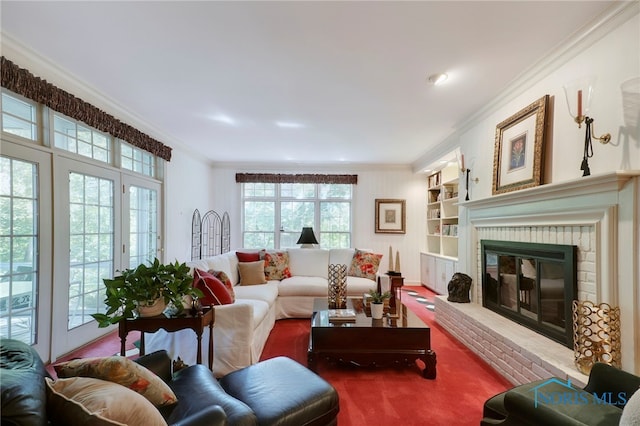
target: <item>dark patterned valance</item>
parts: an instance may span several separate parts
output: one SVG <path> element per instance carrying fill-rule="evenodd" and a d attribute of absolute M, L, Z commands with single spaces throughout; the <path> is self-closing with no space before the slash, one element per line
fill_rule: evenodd
<path fill-rule="evenodd" d="M 88 125 L 98 130 L 109 134 L 117 138 L 124 140 L 134 146 L 147 151 L 165 160 L 170 161 L 172 149 L 129 125 L 120 121 L 111 115 L 34 75 L 27 70 L 19 67 L 3 56 L 0 58 L 1 76 L 1 86 L 11 91 L 48 107 L 58 112 Z"/>
<path fill-rule="evenodd" d="M 337 175 L 315 174 L 274 174 L 242 173 L 236 173 L 236 182 L 241 183 L 305 183 L 328 184 L 357 184 L 357 175 Z"/>

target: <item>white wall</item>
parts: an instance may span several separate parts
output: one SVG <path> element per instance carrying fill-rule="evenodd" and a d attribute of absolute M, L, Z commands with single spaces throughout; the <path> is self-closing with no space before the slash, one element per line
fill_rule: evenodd
<path fill-rule="evenodd" d="M 636 118 L 635 127 L 625 121 L 621 85 L 632 78 L 640 78 L 640 14 L 630 19 L 529 88 L 491 112 L 459 136 L 459 143 L 474 176 L 479 177 L 479 183 L 470 185 L 473 200 L 492 196 L 493 158 L 494 145 L 496 125 L 546 94 L 551 97 L 551 137 L 547 146 L 547 183 L 565 181 L 582 177 L 581 165 L 585 132 L 585 125 L 579 130 L 568 111 L 563 86 L 573 80 L 590 75 L 597 76 L 590 114 L 594 119 L 594 134 L 598 136 L 606 132 L 612 135 L 612 142 L 604 146 L 594 139 L 593 143 L 594 157 L 589 160 L 592 175 L 617 170 L 640 169 L 640 129 L 637 124 L 640 111 L 640 93 L 636 94 L 635 100 L 627 109 L 627 113 Z M 633 136 L 624 136 L 630 132 Z"/>
<path fill-rule="evenodd" d="M 164 248 L 164 260 L 170 262 L 177 260 L 182 261 L 187 261 L 191 259 L 191 227 L 193 211 L 197 208 L 202 215 L 213 206 L 212 199 L 216 183 L 212 176 L 213 172 L 209 164 L 179 148 L 173 148 L 171 161 L 167 163 L 166 170 L 164 227 L 165 231 Z"/>
<path fill-rule="evenodd" d="M 584 124 L 580 130 L 568 112 L 563 86 L 571 81 L 590 75 L 597 76 L 590 114 L 594 119 L 594 134 L 598 136 L 608 131 L 612 137 L 611 143 L 604 145 L 593 139 L 594 157 L 589 160 L 591 174 L 595 175 L 617 170 L 640 170 L 640 94 L 637 89 L 631 96 L 627 93 L 623 104 L 622 84 L 633 79 L 640 80 L 640 7 L 637 2 L 607 23 L 607 32 L 601 28 L 593 32 L 559 57 L 549 61 L 551 65 L 541 69 L 531 77 L 534 83 L 523 82 L 520 89 L 511 87 L 510 92 L 502 95 L 504 100 L 479 113 L 446 142 L 454 146 L 459 146 L 465 157 L 466 166 L 470 168 L 472 178 L 478 178 L 478 182 L 470 182 L 470 196 L 473 201 L 492 197 L 493 159 L 496 125 L 546 94 L 551 95 L 549 118 L 551 130 L 546 146 L 545 173 L 545 183 L 556 183 L 582 178 L 581 165 L 585 132 Z M 469 228 L 465 220 L 466 212 L 463 206 L 460 210 L 459 269 L 464 272 L 470 272 Z M 427 156 L 422 160 L 427 164 L 435 160 Z M 433 152 L 443 152 L 442 147 Z"/>

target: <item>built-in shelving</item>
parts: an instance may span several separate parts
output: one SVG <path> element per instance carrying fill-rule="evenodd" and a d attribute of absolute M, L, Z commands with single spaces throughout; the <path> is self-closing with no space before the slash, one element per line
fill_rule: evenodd
<path fill-rule="evenodd" d="M 430 254 L 438 255 L 457 259 L 458 253 L 458 183 L 459 179 L 458 168 L 452 165 L 445 168 L 428 176 L 427 181 L 427 238 L 426 251 Z"/>

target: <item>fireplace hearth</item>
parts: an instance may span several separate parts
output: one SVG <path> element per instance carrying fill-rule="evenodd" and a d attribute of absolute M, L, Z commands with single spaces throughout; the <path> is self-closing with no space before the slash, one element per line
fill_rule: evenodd
<path fill-rule="evenodd" d="M 482 302 L 483 306 L 517 323 L 533 330 L 570 348 L 573 347 L 572 303 L 577 297 L 577 267 L 576 260 L 577 246 L 567 245 L 487 240 L 481 240 L 482 278 Z"/>

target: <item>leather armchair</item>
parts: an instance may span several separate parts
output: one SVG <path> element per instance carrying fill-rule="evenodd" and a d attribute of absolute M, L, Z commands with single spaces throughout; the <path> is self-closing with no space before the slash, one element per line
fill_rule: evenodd
<path fill-rule="evenodd" d="M 193 365 L 173 373 L 172 361 L 165 351 L 158 351 L 139 358 L 135 361 L 152 371 L 168 384 L 177 396 L 178 402 L 170 406 L 159 408 L 160 412 L 170 426 L 215 426 L 219 425 L 250 426 L 258 425 L 281 426 L 315 426 L 336 425 L 339 408 L 338 394 L 331 385 L 302 365 L 288 358 L 279 357 L 266 360 L 229 374 L 218 381 L 205 365 Z M 1 425 L 46 425 L 51 423 L 47 415 L 47 393 L 45 379 L 49 375 L 38 354 L 32 347 L 16 340 L 1 339 L 0 346 Z"/>
<path fill-rule="evenodd" d="M 546 379 L 518 386 L 495 396 L 485 402 L 481 425 L 516 425 L 520 426 L 545 424 L 552 425 L 618 425 L 623 409 L 627 402 L 640 386 L 640 377 L 603 363 L 596 363 L 592 368 L 587 385 L 582 389 L 569 385 L 563 380 Z M 536 398 L 538 389 L 543 390 L 545 394 L 554 396 L 553 402 L 544 398 Z"/>

